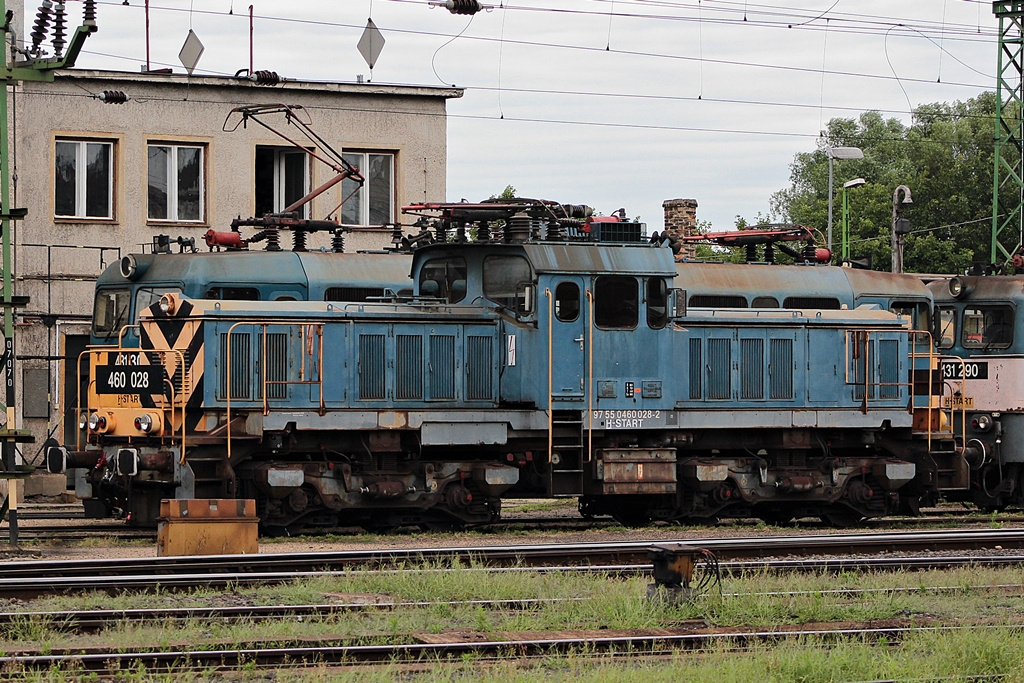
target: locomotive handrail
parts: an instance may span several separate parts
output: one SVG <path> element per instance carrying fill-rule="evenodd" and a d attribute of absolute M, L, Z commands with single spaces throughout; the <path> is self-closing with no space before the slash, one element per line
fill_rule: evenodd
<path fill-rule="evenodd" d="M 133 325 L 126 325 L 122 327 L 118 334 L 118 349 L 123 348 L 123 337 L 126 331 L 130 329 L 133 329 L 141 331 L 141 325 L 137 323 Z M 141 340 L 141 334 L 139 334 L 140 338 Z"/>
<path fill-rule="evenodd" d="M 548 302 L 548 327 L 547 352 L 548 361 L 547 365 L 548 383 L 548 409 L 547 413 L 548 431 L 548 449 L 547 449 L 549 469 L 553 468 L 553 365 L 553 299 L 550 288 L 545 288 L 545 296 Z"/>
<path fill-rule="evenodd" d="M 587 380 L 584 384 L 587 388 L 588 410 L 588 436 L 586 460 L 587 464 L 592 461 L 593 423 L 593 398 L 594 392 L 592 384 L 594 376 L 593 367 L 594 337 L 594 300 L 593 293 L 590 289 L 586 289 L 585 294 L 588 304 L 588 375 Z"/>
<path fill-rule="evenodd" d="M 186 424 L 186 400 L 181 401 L 181 447 L 180 451 L 179 464 L 184 465 L 186 461 L 186 437 L 187 433 Z M 186 361 L 184 352 L 180 349 L 166 349 L 176 354 L 182 371 L 182 381 L 183 396 L 189 393 L 185 391 L 186 381 L 191 389 L 191 382 L 187 382 L 186 377 Z M 173 382 L 173 374 L 167 373 L 167 377 L 165 381 L 170 387 L 170 394 L 172 438 L 173 438 L 173 428 L 175 400 L 175 388 Z"/>
<path fill-rule="evenodd" d="M 260 379 L 262 399 L 262 412 L 264 416 L 270 415 L 269 395 L 268 386 L 273 385 L 319 385 L 319 415 L 326 414 L 323 384 L 323 323 L 314 323 L 291 320 L 265 321 L 259 322 L 239 321 L 232 324 L 226 334 L 226 361 L 225 382 L 227 459 L 232 457 L 232 440 L 231 433 L 232 425 L 231 410 L 232 388 L 231 336 L 237 327 L 244 325 L 262 329 L 262 352 L 260 358 Z M 298 326 L 300 334 L 300 364 L 298 381 L 280 380 L 270 380 L 267 366 L 268 350 L 268 330 L 269 326 Z M 308 355 L 312 356 L 313 334 L 311 329 L 307 343 L 306 328 L 316 328 L 317 364 L 315 370 L 311 359 L 310 365 L 309 380 L 305 380 L 305 361 L 308 346 Z M 314 370 L 319 378 L 313 380 Z"/>
<path fill-rule="evenodd" d="M 961 378 L 965 377 L 966 367 L 966 360 L 957 356 L 943 356 L 939 355 L 938 360 L 941 379 L 941 366 L 943 362 L 959 362 L 961 366 Z M 966 402 L 962 402 L 959 408 L 961 419 L 961 432 L 960 436 L 962 445 L 966 446 L 967 442 L 966 435 Z M 953 431 L 955 423 L 954 416 L 958 408 L 953 405 L 951 400 L 950 411 L 950 433 L 955 436 Z M 947 385 L 946 381 L 942 379 L 943 392 Z M 940 397 L 944 395 L 940 393 Z M 954 397 L 951 394 L 950 398 Z"/>

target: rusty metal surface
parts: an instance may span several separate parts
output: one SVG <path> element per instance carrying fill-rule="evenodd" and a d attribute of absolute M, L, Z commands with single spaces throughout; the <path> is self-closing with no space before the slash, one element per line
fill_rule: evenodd
<path fill-rule="evenodd" d="M 158 523 L 157 556 L 184 555 L 212 555 L 255 554 L 259 553 L 258 538 L 258 522 L 254 500 L 232 499 L 203 499 L 187 500 L 172 499 L 161 501 Z"/>

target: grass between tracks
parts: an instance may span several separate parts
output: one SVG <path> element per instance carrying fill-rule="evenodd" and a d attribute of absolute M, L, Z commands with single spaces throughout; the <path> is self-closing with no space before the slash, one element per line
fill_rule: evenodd
<path fill-rule="evenodd" d="M 1013 628 L 1024 623 L 1024 569 L 976 569 L 906 574 L 776 575 L 767 573 L 724 579 L 723 594 L 704 595 L 692 604 L 673 605 L 646 599 L 647 578 L 473 572 L 458 564 L 415 567 L 416 571 L 357 574 L 257 589 L 110 596 L 94 594 L 1 605 L 3 611 L 60 611 L 182 606 L 315 604 L 375 600 L 426 601 L 434 604 L 315 618 L 227 624 L 199 620 L 171 623 L 122 623 L 102 633 L 78 634 L 67 629 L 60 618 L 25 616 L 0 629 L 0 651 L 12 655 L 22 648 L 46 652 L 61 648 L 105 647 L 125 652 L 141 647 L 168 649 L 287 644 L 301 637 L 328 639 L 338 645 L 408 643 L 431 634 L 455 633 L 498 641 L 523 632 L 591 630 L 612 631 L 682 627 L 751 627 L 763 629 L 784 625 L 884 621 L 911 624 L 980 626 L 947 632 L 915 634 L 897 647 L 851 639 L 836 644 L 810 639 L 736 653 L 724 646 L 697 654 L 680 653 L 667 660 L 638 658 L 613 662 L 593 655 L 583 643 L 575 655 L 532 661 L 483 662 L 473 657 L 422 668 L 386 667 L 355 671 L 312 669 L 277 671 L 276 681 L 329 680 L 494 681 L 658 681 L 685 676 L 687 681 L 860 681 L 886 679 L 907 680 L 991 676 L 1024 681 L 1024 628 Z M 562 598 L 529 610 L 497 610 L 447 601 Z M 27 680 L 80 681 L 72 672 L 23 673 Z M 161 677 L 138 671 L 118 673 L 117 681 L 157 680 Z M 266 680 L 266 672 L 244 669 L 230 674 L 235 680 Z M 213 676 L 180 673 L 162 680 L 221 680 Z M 866 589 L 874 591 L 852 595 L 830 594 L 836 589 Z"/>

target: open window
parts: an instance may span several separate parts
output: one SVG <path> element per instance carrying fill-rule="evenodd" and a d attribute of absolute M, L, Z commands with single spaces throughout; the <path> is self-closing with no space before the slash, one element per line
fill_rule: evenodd
<path fill-rule="evenodd" d="M 256 146 L 255 159 L 255 198 L 256 216 L 260 217 L 269 214 L 278 213 L 310 192 L 310 172 L 307 152 L 291 147 Z M 309 218 L 309 205 L 305 204 L 298 212 L 300 217 Z"/>

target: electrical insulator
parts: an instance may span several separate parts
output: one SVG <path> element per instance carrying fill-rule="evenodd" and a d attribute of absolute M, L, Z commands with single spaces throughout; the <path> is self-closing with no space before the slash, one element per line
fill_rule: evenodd
<path fill-rule="evenodd" d="M 105 91 L 95 96 L 95 97 L 106 104 L 125 104 L 130 98 L 128 95 L 121 91 Z"/>
<path fill-rule="evenodd" d="M 458 14 L 471 15 L 475 14 L 483 9 L 478 0 L 446 0 L 444 6 L 453 14 Z"/>
<path fill-rule="evenodd" d="M 51 9 L 52 3 L 48 0 L 43 0 L 37 12 L 37 16 L 34 23 L 34 27 L 31 33 L 32 41 L 32 51 L 38 51 L 40 45 L 44 39 L 49 25 Z"/>
<path fill-rule="evenodd" d="M 282 80 L 275 71 L 263 70 L 257 70 L 249 75 L 247 79 L 259 85 L 274 85 L 279 84 Z"/>
<path fill-rule="evenodd" d="M 96 15 L 96 0 L 83 0 L 83 23 L 95 25 Z"/>
<path fill-rule="evenodd" d="M 54 48 L 54 53 L 56 57 L 60 57 L 66 44 L 64 38 L 66 34 L 66 20 L 65 7 L 63 2 L 57 2 L 55 7 L 53 37 L 52 43 Z"/>

